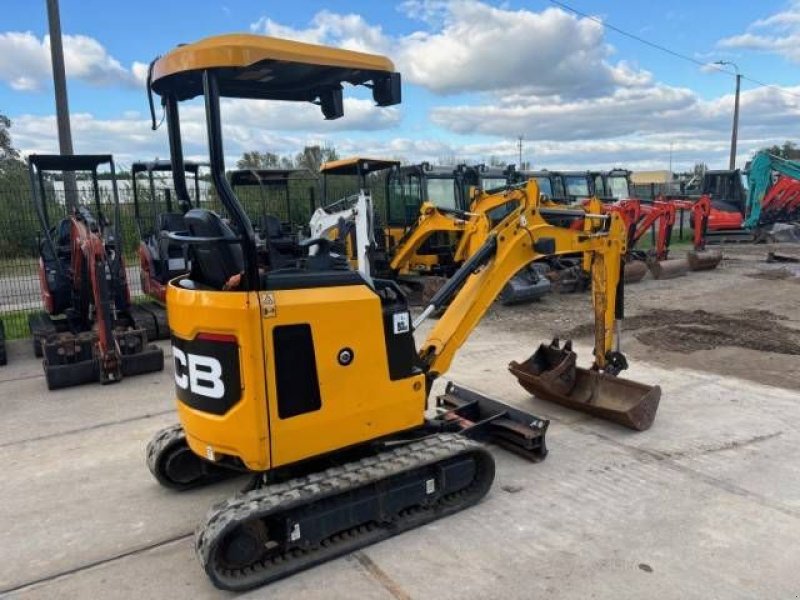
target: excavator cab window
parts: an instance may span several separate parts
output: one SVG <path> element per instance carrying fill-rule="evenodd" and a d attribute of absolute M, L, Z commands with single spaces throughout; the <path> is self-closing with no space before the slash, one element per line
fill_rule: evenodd
<path fill-rule="evenodd" d="M 407 226 L 415 222 L 419 216 L 419 210 L 422 194 L 422 183 L 421 176 L 416 172 L 404 173 L 396 168 L 390 173 L 388 181 L 388 225 L 394 225 Z"/>
<path fill-rule="evenodd" d="M 606 198 L 610 197 L 610 190 L 605 189 L 603 178 L 601 174 L 596 174 L 593 179 L 593 182 L 596 195 L 602 198 Z"/>
<path fill-rule="evenodd" d="M 540 193 L 553 199 L 553 186 L 549 177 L 535 177 L 539 188 Z"/>
<path fill-rule="evenodd" d="M 483 178 L 481 182 L 482 188 L 485 190 L 491 190 L 503 188 L 507 186 L 507 180 L 504 178 Z"/>
<path fill-rule="evenodd" d="M 608 177 L 608 189 L 607 191 L 612 198 L 617 199 L 625 199 L 630 198 L 630 195 L 627 177 L 620 175 L 612 175 Z"/>
<path fill-rule="evenodd" d="M 563 181 L 560 177 L 555 177 L 550 180 L 552 183 L 552 193 L 551 198 L 554 199 L 563 200 L 566 196 L 566 192 Z"/>
<path fill-rule="evenodd" d="M 586 176 L 578 175 L 569 175 L 564 177 L 566 188 L 566 194 L 570 196 L 582 199 L 590 197 L 590 193 L 588 181 Z"/>
<path fill-rule="evenodd" d="M 428 178 L 427 183 L 427 195 L 426 200 L 431 202 L 439 208 L 452 209 L 457 209 L 456 184 L 456 180 L 449 178 Z"/>

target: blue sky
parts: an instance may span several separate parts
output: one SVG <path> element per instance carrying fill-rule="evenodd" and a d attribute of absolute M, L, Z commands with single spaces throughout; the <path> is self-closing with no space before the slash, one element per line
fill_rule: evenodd
<path fill-rule="evenodd" d="M 343 153 L 381 154 L 411 161 L 446 158 L 485 161 L 493 156 L 513 161 L 517 135 L 524 134 L 524 158 L 543 168 L 609 167 L 664 168 L 671 149 L 676 167 L 687 167 L 699 159 L 717 167 L 727 162 L 734 78 L 670 56 L 543 1 L 413 0 L 401 2 L 319 2 L 139 0 L 134 11 L 96 0 L 60 0 L 76 151 L 115 153 L 121 162 L 167 155 L 164 132 L 149 131 L 142 73 L 147 62 L 177 44 L 232 31 L 263 33 L 384 53 L 391 57 L 404 75 L 404 104 L 389 110 L 370 107 L 365 94 L 354 91 L 343 120 L 324 123 L 315 110 L 230 101 L 224 108 L 227 156 L 233 161 L 244 149 L 294 153 L 307 143 L 331 143 Z M 734 60 L 745 75 L 787 88 L 786 94 L 743 82 L 740 159 L 762 145 L 797 138 L 800 112 L 800 3 L 783 1 L 741 2 L 595 2 L 571 0 L 566 4 L 615 26 L 703 61 Z M 44 2 L 17 2 L 5 15 L 0 33 L 0 111 L 13 118 L 12 136 L 23 152 L 57 150 Z M 188 122 L 187 153 L 200 158 L 205 150 L 199 106 L 183 112 Z"/>

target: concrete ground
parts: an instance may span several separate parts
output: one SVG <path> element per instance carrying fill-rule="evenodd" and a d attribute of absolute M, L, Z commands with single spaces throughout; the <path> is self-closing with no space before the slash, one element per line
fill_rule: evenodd
<path fill-rule="evenodd" d="M 535 465 L 496 449 L 497 481 L 485 500 L 471 509 L 243 596 L 250 598 L 536 598 L 795 598 L 800 592 L 800 393 L 796 387 L 763 385 L 742 368 L 741 378 L 714 368 L 702 372 L 704 351 L 699 350 L 671 362 L 642 342 L 631 343 L 629 378 L 662 386 L 662 403 L 653 429 L 639 434 L 530 398 L 505 370 L 509 360 L 522 358 L 554 330 L 549 313 L 557 302 L 580 308 L 589 296 L 571 296 L 512 311 L 527 318 L 526 326 L 509 327 L 499 307 L 478 327 L 457 358 L 448 377 L 553 420 L 547 437 L 551 453 L 545 462 Z M 234 492 L 241 480 L 178 495 L 158 487 L 145 466 L 144 446 L 154 431 L 173 422 L 171 369 L 104 387 L 88 386 L 47 393 L 41 369 L 27 343 L 13 342 L 8 366 L 0 369 L 0 447 L 5 458 L 0 500 L 0 595 L 11 598 L 230 598 L 210 585 L 193 554 L 193 530 L 211 504 Z M 689 276 L 673 282 L 654 282 L 628 295 L 631 299 L 658 285 L 672 289 L 671 306 L 697 292 Z M 721 288 L 744 285 L 741 271 L 730 267 L 715 275 Z M 800 318 L 800 302 L 779 294 L 783 308 Z M 740 349 L 732 359 L 748 365 L 748 351 Z M 589 354 L 588 340 L 577 345 L 584 362 Z M 798 356 L 779 354 L 786 360 L 800 368 Z M 772 281 L 752 279 L 752 286 L 774 285 Z M 629 301 L 643 311 L 645 300 Z"/>

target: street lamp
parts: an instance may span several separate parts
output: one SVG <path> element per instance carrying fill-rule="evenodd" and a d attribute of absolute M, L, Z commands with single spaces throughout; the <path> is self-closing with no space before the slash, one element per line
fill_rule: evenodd
<path fill-rule="evenodd" d="M 740 76 L 738 65 L 730 61 L 718 60 L 714 64 L 722 66 L 728 65 L 734 68 L 736 76 L 736 83 L 735 100 L 731 141 L 731 146 L 729 164 L 729 169 L 734 171 L 735 167 L 736 152 L 738 132 L 739 103 L 741 74 Z"/>

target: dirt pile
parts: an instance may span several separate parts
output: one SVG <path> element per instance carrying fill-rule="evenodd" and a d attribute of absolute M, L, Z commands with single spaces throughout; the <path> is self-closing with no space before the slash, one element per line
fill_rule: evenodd
<path fill-rule="evenodd" d="M 800 355 L 800 332 L 782 323 L 783 318 L 765 310 L 749 309 L 733 314 L 716 314 L 701 310 L 654 309 L 646 314 L 629 317 L 624 320 L 624 330 L 636 332 L 634 337 L 643 344 L 673 352 L 691 352 L 711 349 L 722 346 L 730 346 L 789 355 Z M 570 330 L 570 336 L 575 338 L 591 336 L 593 332 L 592 324 L 584 324 Z"/>

